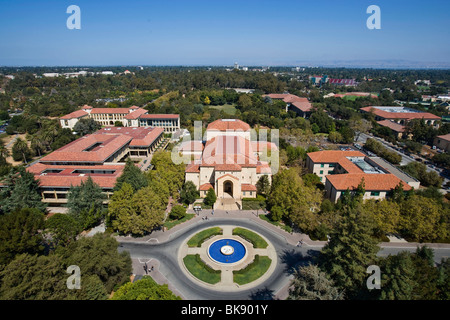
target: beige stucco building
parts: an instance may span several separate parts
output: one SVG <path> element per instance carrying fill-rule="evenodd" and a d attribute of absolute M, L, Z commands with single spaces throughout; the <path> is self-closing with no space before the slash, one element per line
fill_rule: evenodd
<path fill-rule="evenodd" d="M 274 143 L 251 141 L 250 136 L 250 126 L 241 120 L 233 119 L 219 119 L 208 125 L 206 133 L 206 139 L 200 158 L 198 154 L 200 141 L 194 141 L 183 146 L 182 153 L 186 155 L 196 155 L 194 160 L 187 166 L 185 174 L 186 181 L 192 181 L 198 189 L 202 198 L 206 196 L 209 189 L 214 189 L 218 200 L 213 208 L 218 209 L 234 210 L 241 208 L 243 198 L 255 198 L 257 193 L 256 184 L 263 175 L 267 175 L 271 183 L 271 169 L 268 163 L 260 160 L 259 155 L 264 148 L 271 149 L 276 147 Z M 190 154 L 189 146 L 193 147 Z"/>
<path fill-rule="evenodd" d="M 318 175 L 321 182 L 325 185 L 326 197 L 335 203 L 345 191 L 354 192 L 363 181 L 365 192 L 363 199 L 373 199 L 378 200 L 386 198 L 394 188 L 396 188 L 401 183 L 405 191 L 420 187 L 420 182 L 398 169 L 378 157 L 370 158 L 358 151 L 327 150 L 309 153 L 307 155 L 307 160 L 306 164 L 309 172 Z"/>
<path fill-rule="evenodd" d="M 154 127 L 163 128 L 165 133 L 172 133 L 180 129 L 180 116 L 177 114 L 148 114 L 148 110 L 134 106 L 127 108 L 94 108 L 85 104 L 80 110 L 75 111 L 60 118 L 60 124 L 62 128 L 68 128 L 72 130 L 78 121 L 83 118 L 91 118 L 103 126 L 108 127 L 115 126 L 116 122 L 120 122 L 125 127 Z"/>

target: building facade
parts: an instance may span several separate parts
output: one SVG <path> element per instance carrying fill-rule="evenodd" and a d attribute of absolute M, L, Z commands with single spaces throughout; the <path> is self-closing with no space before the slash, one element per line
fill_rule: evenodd
<path fill-rule="evenodd" d="M 60 206 L 67 203 L 67 197 L 71 186 L 77 186 L 89 176 L 101 187 L 107 198 L 106 203 L 112 194 L 116 179 L 122 174 L 126 158 L 130 157 L 134 160 L 144 159 L 150 156 L 162 141 L 164 132 L 162 128 L 135 128 L 113 127 L 111 128 L 104 128 L 92 134 L 84 136 L 43 157 L 36 163 L 27 168 L 39 181 L 42 200 L 52 206 Z"/>
<path fill-rule="evenodd" d="M 417 180 L 413 178 L 382 160 L 378 158 L 370 158 L 358 151 L 342 151 L 328 150 L 308 153 L 306 164 L 309 172 L 318 175 L 322 183 L 325 185 L 326 197 L 335 203 L 346 190 L 352 192 L 356 189 L 360 183 L 364 182 L 365 193 L 363 199 L 384 199 L 395 188 L 400 184 L 403 186 L 403 190 L 407 191 L 413 188 L 419 188 L 420 184 Z"/>
<path fill-rule="evenodd" d="M 60 123 L 62 128 L 69 128 L 72 130 L 78 121 L 83 118 L 91 118 L 103 126 L 107 127 L 111 127 L 115 126 L 116 122 L 120 122 L 125 127 L 158 127 L 163 128 L 166 133 L 172 133 L 180 129 L 180 116 L 176 114 L 148 114 L 148 111 L 142 108 L 135 106 L 128 108 L 92 108 L 91 106 L 85 105 L 81 109 L 64 116 L 60 118 Z"/>
<path fill-rule="evenodd" d="M 186 166 L 185 177 L 186 181 L 192 181 L 199 191 L 203 199 L 211 188 L 215 191 L 217 198 L 214 208 L 233 210 L 242 208 L 242 198 L 255 198 L 257 193 L 256 184 L 263 175 L 267 175 L 271 183 L 271 169 L 268 163 L 259 159 L 261 152 L 264 148 L 271 149 L 276 147 L 274 143 L 250 141 L 250 126 L 241 120 L 233 119 L 220 119 L 209 124 L 206 131 L 206 141 L 203 148 L 199 146 L 199 141 L 185 143 L 180 151 L 185 155 L 191 155 L 195 152 L 202 150 L 201 156 Z"/>
<path fill-rule="evenodd" d="M 410 108 L 405 107 L 389 106 L 369 106 L 359 109 L 363 112 L 370 113 L 374 113 L 376 121 L 389 120 L 401 125 L 406 125 L 410 121 L 414 119 L 423 119 L 427 125 L 438 126 L 441 119 L 440 117 L 428 112 L 424 112 L 420 111 Z"/>

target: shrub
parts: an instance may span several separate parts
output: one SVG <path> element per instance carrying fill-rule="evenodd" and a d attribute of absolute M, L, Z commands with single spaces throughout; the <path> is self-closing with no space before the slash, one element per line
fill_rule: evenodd
<path fill-rule="evenodd" d="M 185 217 L 186 215 L 186 208 L 180 205 L 177 205 L 173 207 L 170 213 L 170 217 L 174 219 L 181 219 Z"/>

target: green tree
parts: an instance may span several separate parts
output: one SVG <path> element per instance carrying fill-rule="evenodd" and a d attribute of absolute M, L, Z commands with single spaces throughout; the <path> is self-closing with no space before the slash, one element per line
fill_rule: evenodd
<path fill-rule="evenodd" d="M 114 229 L 118 231 L 122 234 L 142 235 L 151 231 L 158 226 L 162 224 L 164 217 L 164 211 L 166 207 L 166 202 L 162 200 L 160 196 L 150 187 L 141 188 L 136 194 L 129 183 L 122 183 L 122 188 L 114 193 L 112 197 L 108 208 L 110 220 Z"/>
<path fill-rule="evenodd" d="M 67 275 L 61 258 L 54 254 L 46 255 L 33 255 L 26 253 L 18 256 L 5 267 L 0 273 L 1 284 L 0 289 L 0 299 L 5 300 L 51 300 L 74 299 L 75 297 L 72 290 L 68 290 L 66 285 Z"/>
<path fill-rule="evenodd" d="M 93 119 L 91 118 L 82 118 L 74 125 L 73 130 L 75 132 L 81 136 L 85 136 L 84 135 L 93 133 L 97 131 L 101 128 L 101 125 Z"/>
<path fill-rule="evenodd" d="M 104 215 L 103 204 L 105 197 L 100 186 L 96 184 L 90 176 L 86 180 L 82 181 L 79 186 L 72 186 L 69 191 L 67 206 L 69 209 L 68 214 L 74 217 L 84 229 L 91 227 L 99 222 Z"/>
<path fill-rule="evenodd" d="M 125 165 L 124 169 L 121 175 L 117 178 L 114 190 L 115 191 L 119 190 L 125 182 L 131 185 L 134 191 L 137 191 L 142 188 L 148 186 L 148 181 L 146 177 L 142 171 L 138 168 L 130 158 L 128 158 Z"/>
<path fill-rule="evenodd" d="M 376 254 L 379 249 L 377 242 L 373 237 L 374 222 L 365 214 L 361 208 L 352 208 L 346 205 L 342 210 L 341 214 L 342 216 L 335 230 L 333 230 L 330 236 L 330 240 L 323 248 L 319 257 L 319 265 L 322 270 L 327 273 L 339 288 L 345 290 L 346 296 L 350 298 L 357 297 L 361 292 L 367 274 L 366 273 L 367 266 L 371 265 L 376 259 Z"/>
<path fill-rule="evenodd" d="M 270 190 L 270 183 L 269 179 L 267 175 L 262 175 L 258 181 L 256 185 L 257 191 L 258 194 L 267 195 L 269 194 Z"/>
<path fill-rule="evenodd" d="M 399 223 L 399 229 L 404 236 L 413 240 L 421 242 L 426 241 L 430 241 L 438 239 L 445 239 L 448 235 L 448 227 L 444 218 L 449 213 L 445 210 L 441 211 L 441 207 L 433 200 L 419 195 L 416 195 L 403 202 L 400 209 L 401 216 Z"/>
<path fill-rule="evenodd" d="M 15 169 L 11 169 L 10 173 L 2 180 L 3 187 L 0 193 L 0 202 L 1 210 L 6 213 L 25 208 L 35 208 L 44 212 L 47 206 L 47 205 L 41 201 L 42 198 L 39 191 L 39 180 L 36 180 L 34 174 L 30 173 L 24 167 L 20 166 Z"/>
<path fill-rule="evenodd" d="M 438 270 L 434 265 L 434 254 L 433 250 L 425 246 L 417 248 L 415 253 L 413 256 L 413 260 L 415 267 L 415 275 L 414 279 L 416 283 L 413 293 L 413 300 L 434 300 L 438 298 L 438 284 L 439 274 Z"/>
<path fill-rule="evenodd" d="M 376 224 L 375 233 L 379 236 L 383 235 L 387 233 L 392 233 L 396 232 L 400 219 L 400 207 L 397 203 L 390 201 L 386 200 L 378 201 L 371 199 L 365 201 L 363 205 L 363 209 L 374 218 Z"/>
<path fill-rule="evenodd" d="M 290 219 L 293 223 L 306 232 L 310 232 L 316 228 L 318 224 L 318 214 L 322 200 L 322 195 L 320 191 L 314 187 L 309 187 L 305 186 L 302 179 L 295 168 L 291 168 L 279 172 L 273 177 L 272 188 L 267 200 L 268 202 L 269 208 L 280 207 L 280 212 L 284 212 L 284 218 Z"/>
<path fill-rule="evenodd" d="M 81 232 L 82 228 L 78 221 L 74 217 L 70 215 L 58 213 L 53 215 L 45 221 L 45 228 L 48 234 L 50 235 L 55 246 L 60 245 L 67 245 L 71 242 L 75 241 L 78 234 Z"/>
<path fill-rule="evenodd" d="M 450 258 L 444 258 L 446 259 L 442 259 L 441 263 L 438 269 L 438 280 L 437 284 L 438 290 L 438 296 L 440 300 L 450 300 Z"/>
<path fill-rule="evenodd" d="M 112 237 L 106 234 L 97 233 L 92 237 L 83 237 L 65 247 L 57 247 L 56 252 L 62 259 L 64 266 L 76 265 L 79 266 L 82 277 L 82 288 L 84 277 L 93 276 L 98 276 L 108 294 L 116 287 L 129 281 L 132 270 L 130 254 L 126 251 L 119 253 L 118 249 L 119 243 Z"/>
<path fill-rule="evenodd" d="M 240 111 L 244 110 L 244 111 L 252 107 L 253 103 L 250 97 L 246 94 L 241 94 L 243 95 L 240 95 L 237 102 L 237 106 L 242 110 Z"/>
<path fill-rule="evenodd" d="M 209 206 L 213 206 L 215 203 L 217 199 L 217 197 L 213 188 L 210 188 L 207 192 L 206 197 L 204 199 L 204 203 Z"/>
<path fill-rule="evenodd" d="M 129 282 L 121 286 L 114 294 L 111 300 L 181 300 L 181 298 L 173 294 L 168 288 L 167 284 L 162 285 L 158 285 L 152 278 L 148 276 L 144 276 L 141 280 L 138 280 L 133 283 Z"/>
<path fill-rule="evenodd" d="M 335 287 L 333 282 L 328 278 L 326 273 L 322 272 L 316 265 L 310 265 L 306 266 L 302 266 L 295 270 L 294 277 L 289 294 L 289 300 L 343 300 L 343 293 L 339 289 Z"/>
<path fill-rule="evenodd" d="M 195 202 L 195 200 L 199 197 L 199 193 L 195 185 L 192 181 L 186 181 L 180 193 L 180 199 L 183 203 L 187 204 L 191 204 Z"/>
<path fill-rule="evenodd" d="M 425 164 L 414 161 L 409 163 L 405 166 L 401 167 L 404 171 L 420 181 L 422 185 L 427 186 L 437 186 L 439 189 L 442 183 L 442 178 L 434 171 L 429 171 Z"/>
<path fill-rule="evenodd" d="M 42 253 L 44 249 L 44 240 L 41 232 L 44 228 L 44 214 L 38 210 L 26 208 L 27 209 L 21 209 L 6 215 L 0 216 L 0 265 L 4 265 L 13 260 L 16 255 L 24 253 L 34 254 L 37 253 Z"/>
<path fill-rule="evenodd" d="M 26 141 L 21 139 L 22 138 L 17 138 L 12 148 L 12 156 L 15 161 L 22 161 L 25 163 L 32 159 L 32 152 L 28 146 Z"/>
<path fill-rule="evenodd" d="M 186 215 L 186 208 L 180 205 L 177 205 L 173 207 L 170 213 L 170 217 L 174 219 L 180 219 L 185 217 Z"/>
<path fill-rule="evenodd" d="M 417 285 L 414 279 L 415 275 L 415 266 L 412 258 L 412 254 L 406 251 L 403 251 L 396 255 L 389 255 L 387 258 L 381 259 L 381 283 L 380 300 L 412 300 L 415 286 Z"/>

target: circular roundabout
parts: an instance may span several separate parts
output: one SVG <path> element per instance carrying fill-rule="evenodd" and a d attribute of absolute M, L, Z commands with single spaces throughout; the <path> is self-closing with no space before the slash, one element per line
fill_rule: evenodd
<path fill-rule="evenodd" d="M 203 229 L 187 237 L 178 250 L 178 260 L 182 270 L 191 280 L 204 287 L 220 291 L 234 291 L 245 290 L 257 286 L 267 279 L 275 270 L 277 263 L 277 255 L 274 246 L 263 236 L 250 229 L 228 225 L 222 225 Z"/>

